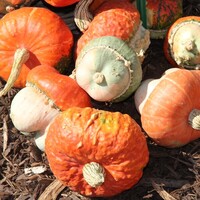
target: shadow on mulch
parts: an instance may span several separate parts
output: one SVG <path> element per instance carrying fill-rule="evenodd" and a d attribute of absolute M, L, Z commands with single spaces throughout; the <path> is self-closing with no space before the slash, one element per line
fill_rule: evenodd
<path fill-rule="evenodd" d="M 181 148 L 173 149 L 169 149 L 157 146 L 147 137 L 150 154 L 150 160 L 144 171 L 142 179 L 131 189 L 111 198 L 92 198 L 84 197 L 66 188 L 61 192 L 57 199 L 62 200 L 140 200 L 144 199 L 157 200 L 196 200 L 200 199 L 200 139 L 193 142 Z M 35 145 L 33 140 L 27 136 L 22 135 L 15 129 L 9 116 L 10 106 L 12 99 L 19 90 L 13 88 L 5 97 L 0 99 L 0 149 L 2 153 L 0 156 L 0 200 L 34 200 L 38 199 L 48 185 L 56 179 L 49 168 L 45 154 L 39 151 Z M 143 79 L 152 78 L 159 78 L 165 70 L 171 67 L 164 57 L 163 50 L 163 40 L 152 40 L 143 64 Z M 134 107 L 133 95 L 124 102 L 108 105 L 107 104 L 93 101 L 94 107 L 105 110 L 116 111 L 128 114 L 140 124 L 140 116 Z M 60 15 L 67 23 L 77 39 L 80 33 L 75 26 L 73 20 L 73 6 L 67 8 L 69 12 L 65 12 L 49 7 L 54 11 Z M 25 169 L 35 166 L 43 166 L 44 172 L 40 174 L 25 174 Z M 45 4 L 38 3 L 36 6 L 45 6 Z M 0 86 L 2 88 L 5 82 L 1 81 Z"/>

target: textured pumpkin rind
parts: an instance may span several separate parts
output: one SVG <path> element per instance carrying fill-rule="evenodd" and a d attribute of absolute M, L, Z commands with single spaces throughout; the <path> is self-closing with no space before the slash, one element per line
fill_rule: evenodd
<path fill-rule="evenodd" d="M 10 74 L 11 68 L 13 61 L 13 56 L 17 48 L 27 48 L 30 53 L 30 57 L 26 63 L 22 67 L 21 72 L 14 86 L 17 87 L 24 87 L 26 82 L 26 77 L 29 71 L 36 66 L 42 64 L 46 64 L 55 67 L 63 57 L 70 57 L 71 51 L 73 44 L 73 36 L 71 31 L 62 19 L 58 15 L 53 12 L 49 10 L 44 8 L 30 7 L 24 7 L 17 10 L 11 12 L 7 14 L 1 19 L 0 24 L 1 31 L 0 34 L 1 39 L 0 42 L 0 51 L 1 55 L 0 72 L 0 76 L 5 80 L 7 80 Z M 47 23 L 47 19 L 49 23 Z"/>
<path fill-rule="evenodd" d="M 200 109 L 199 99 L 198 97 L 200 81 L 200 70 L 192 71 L 182 69 L 178 69 L 173 72 L 167 74 L 161 78 L 158 84 L 151 93 L 146 101 L 141 114 L 141 118 L 142 126 L 146 133 L 157 143 L 162 146 L 171 148 L 180 147 L 200 137 L 200 132 L 194 129 L 190 126 L 188 122 L 188 118 L 190 113 L 193 109 Z"/>
<path fill-rule="evenodd" d="M 128 42 L 131 38 L 136 32 L 137 31 L 140 24 L 140 16 L 138 10 L 131 3 L 127 1 L 115 0 L 111 0 L 109 1 L 105 1 L 97 10 L 94 14 L 94 17 L 88 28 L 84 33 L 79 39 L 77 42 L 76 55 L 77 56 L 81 50 L 90 40 L 103 36 L 114 36 Z"/>
<path fill-rule="evenodd" d="M 50 100 L 54 102 L 55 106 L 59 108 L 61 110 L 65 110 L 70 107 L 74 106 L 83 107 L 92 107 L 91 100 L 89 96 L 76 82 L 76 81 L 69 77 L 65 75 L 60 74 L 57 70 L 47 65 L 42 65 L 36 67 L 30 71 L 27 77 L 27 82 L 30 86 L 35 87 L 38 89 L 47 96 Z"/>
<path fill-rule="evenodd" d="M 172 24 L 168 30 L 168 31 L 165 38 L 164 43 L 163 50 L 164 48 L 164 54 L 166 58 L 173 67 L 186 68 L 190 69 L 194 69 L 197 67 L 195 66 L 183 65 L 177 64 L 177 63 L 174 58 L 173 55 L 170 44 L 170 40 L 172 40 L 171 35 L 172 37 L 173 33 L 176 29 L 176 28 L 182 24 L 192 21 L 195 21 L 200 22 L 200 17 L 198 16 L 185 16 L 187 17 L 182 17 L 178 19 Z"/>
<path fill-rule="evenodd" d="M 118 102 L 122 101 L 128 98 L 138 87 L 141 82 L 142 78 L 142 68 L 137 56 L 135 52 L 122 40 L 116 37 L 110 36 L 103 36 L 105 37 L 100 37 L 92 40 L 83 48 L 78 57 L 75 66 L 77 71 L 83 58 L 87 53 L 87 52 L 100 48 L 98 47 L 104 47 L 104 48 L 108 47 L 114 51 L 118 52 L 119 55 L 126 59 L 126 61 L 130 63 L 130 67 L 129 71 L 130 75 L 130 81 L 129 85 L 126 85 L 123 92 L 119 94 L 111 99 L 109 99 L 106 101 Z M 110 58 L 105 58 L 106 55 L 102 48 L 99 50 L 99 54 L 104 56 L 100 56 L 101 58 L 105 57 L 103 58 L 106 60 L 101 62 L 104 63 L 105 67 L 111 67 L 112 69 L 113 65 L 108 66 L 107 62 Z M 118 58 L 120 63 L 121 61 L 122 63 L 127 70 L 126 62 L 125 64 L 116 56 L 115 60 L 112 61 L 115 62 Z M 100 100 L 97 96 L 99 95 L 97 90 L 96 96 L 91 97 L 98 101 Z M 109 79 L 109 77 L 105 77 L 105 79 Z M 85 69 L 86 71 L 87 69 L 87 65 Z M 105 85 L 101 86 L 105 88 Z M 97 59 L 98 57 L 100 55 L 97 55 Z M 81 83 L 78 84 L 81 86 Z M 86 92 L 88 92 L 87 90 L 86 88 Z M 78 79 L 77 82 L 79 82 Z"/>
<path fill-rule="evenodd" d="M 71 189 L 87 196 L 112 196 L 130 188 L 137 183 L 142 176 L 144 168 L 148 162 L 149 158 L 149 153 L 145 137 L 141 131 L 140 127 L 130 116 L 122 114 L 118 112 L 113 113 L 90 108 L 70 108 L 59 115 L 55 118 L 46 130 L 47 134 L 45 149 L 50 166 L 51 169 L 55 176 Z M 91 187 L 83 178 L 82 169 L 84 165 L 91 162 L 96 162 L 103 166 L 106 172 L 105 182 L 102 185 L 95 188 Z"/>

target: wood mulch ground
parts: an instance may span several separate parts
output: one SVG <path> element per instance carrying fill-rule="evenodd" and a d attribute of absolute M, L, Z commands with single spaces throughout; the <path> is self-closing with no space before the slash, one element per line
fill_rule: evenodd
<path fill-rule="evenodd" d="M 169 149 L 157 146 L 148 138 L 148 143 L 150 154 L 150 161 L 145 169 L 142 179 L 131 189 L 111 198 L 90 198 L 82 196 L 77 193 L 65 188 L 60 192 L 58 192 L 58 200 L 139 200 L 145 199 L 150 200 L 196 200 L 200 199 L 200 139 L 197 140 L 181 148 L 173 149 Z M 0 99 L 0 185 L 0 200 L 37 200 L 45 190 L 55 179 L 49 167 L 45 154 L 39 151 L 35 145 L 33 139 L 19 133 L 13 125 L 9 115 L 11 101 L 19 89 L 13 88 L 7 95 Z M 143 66 L 144 79 L 151 78 L 159 78 L 165 70 L 171 67 L 163 55 L 163 40 L 152 40 L 145 59 Z M 132 117 L 140 124 L 140 117 L 134 106 L 133 97 L 131 97 L 125 101 L 117 104 L 107 105 L 103 103 L 93 102 L 94 107 L 105 110 L 118 111 L 129 114 Z M 77 29 L 73 21 L 73 11 L 74 7 L 71 6 L 66 9 L 56 9 L 51 7 L 47 7 L 54 11 L 64 19 L 74 34 L 75 39 L 79 37 L 80 33 Z M 199 14 L 198 7 L 189 4 L 192 0 L 184 1 L 185 12 Z M 30 167 L 43 167 L 43 172 L 38 174 L 32 173 L 29 169 Z M 46 7 L 46 4 L 39 2 L 33 6 L 39 6 Z M 0 80 L 0 90 L 4 85 L 4 81 Z M 53 194 L 46 199 L 53 199 L 57 194 Z"/>

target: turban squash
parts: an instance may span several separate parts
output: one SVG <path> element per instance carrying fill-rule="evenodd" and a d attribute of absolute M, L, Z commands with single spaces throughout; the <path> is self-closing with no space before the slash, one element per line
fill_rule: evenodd
<path fill-rule="evenodd" d="M 26 82 L 26 77 L 29 71 L 33 68 L 37 66 L 42 64 L 46 64 L 55 67 L 59 67 L 60 65 L 65 68 L 69 59 L 70 59 L 71 49 L 73 45 L 73 36 L 71 31 L 62 19 L 58 15 L 51 11 L 45 8 L 33 7 L 24 7 L 17 10 L 11 12 L 5 15 L 0 21 L 0 53 L 1 57 L 0 68 L 0 77 L 7 81 L 7 83 L 3 91 L 0 92 L 0 96 L 4 95 L 13 85 L 20 88 L 24 87 Z"/>
<path fill-rule="evenodd" d="M 102 37 L 96 38 L 88 42 L 82 50 L 76 60 L 74 73 L 73 74 L 77 82 L 91 97 L 97 101 L 108 102 L 118 102 L 122 101 L 126 99 L 136 90 L 140 83 L 142 79 L 142 69 L 141 64 L 136 54 L 133 49 L 128 46 L 126 42 L 116 37 L 110 36 L 104 36 Z"/>
<path fill-rule="evenodd" d="M 143 168 L 147 165 L 149 158 L 149 153 L 145 136 L 142 132 L 140 127 L 129 115 L 118 112 L 112 112 L 100 110 L 93 108 L 85 108 L 71 107 L 55 117 L 46 130 L 45 150 L 50 167 L 56 178 L 71 189 L 87 196 L 112 196 L 130 188 L 137 183 L 142 176 L 143 172 Z"/>
<path fill-rule="evenodd" d="M 164 53 L 167 59 L 171 64 L 172 66 L 177 67 L 189 69 L 200 69 L 200 42 L 199 38 L 200 32 L 200 17 L 198 16 L 185 16 L 187 17 L 182 17 L 176 20 L 169 29 L 164 42 Z"/>
<path fill-rule="evenodd" d="M 200 70 L 189 70 L 176 68 L 172 68 L 167 70 L 163 76 L 159 79 L 148 79 L 143 82 L 138 89 L 135 94 L 135 104 L 137 108 L 141 115 L 141 120 L 142 126 L 146 133 L 159 145 L 171 148 L 180 147 L 187 144 L 192 141 L 200 138 L 200 92 L 199 88 L 200 84 Z"/>
<path fill-rule="evenodd" d="M 42 150 L 44 150 L 44 142 L 43 133 L 46 127 L 55 116 L 60 112 L 70 107 L 74 106 L 83 107 L 87 107 L 92 106 L 91 103 L 90 98 L 84 90 L 80 88 L 76 81 L 69 77 L 65 75 L 60 74 L 56 69 L 47 65 L 40 65 L 31 70 L 30 71 L 27 76 L 26 83 L 26 87 L 23 88 L 16 94 L 11 103 L 11 107 L 10 116 L 13 123 L 16 128 L 21 132 L 29 133 L 32 132 L 37 132 L 36 139 L 36 143 L 38 147 Z"/>

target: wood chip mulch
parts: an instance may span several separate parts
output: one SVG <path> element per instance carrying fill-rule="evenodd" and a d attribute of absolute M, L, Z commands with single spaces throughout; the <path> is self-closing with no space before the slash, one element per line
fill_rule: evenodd
<path fill-rule="evenodd" d="M 9 115 L 11 101 L 19 89 L 13 88 L 8 94 L 0 99 L 0 186 L 0 200 L 51 200 L 55 199 L 60 200 L 133 200 L 198 200 L 200 199 L 200 139 L 197 140 L 181 148 L 171 149 L 160 147 L 147 138 L 150 154 L 150 161 L 145 169 L 142 179 L 132 188 L 116 196 L 109 198 L 89 198 L 72 191 L 66 187 L 58 187 L 56 180 L 49 167 L 48 162 L 44 153 L 37 149 L 32 138 L 22 135 L 13 125 Z M 146 58 L 143 64 L 144 79 L 149 78 L 159 78 L 165 70 L 171 67 L 163 55 L 163 40 L 152 40 L 151 44 L 147 52 Z M 134 106 L 133 98 L 132 97 L 121 103 L 109 105 L 97 102 L 93 102 L 94 106 L 100 109 L 115 111 L 119 111 L 128 114 L 132 117 L 140 124 L 140 117 Z M 73 21 L 73 7 L 70 7 L 71 11 L 66 13 L 62 11 L 54 9 L 54 11 L 61 15 L 69 25 L 75 36 L 79 34 Z M 2 89 L 5 83 L 3 80 L 0 80 L 0 89 Z M 45 4 L 38 4 L 35 6 L 44 6 Z"/>

